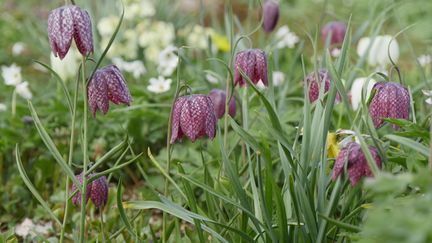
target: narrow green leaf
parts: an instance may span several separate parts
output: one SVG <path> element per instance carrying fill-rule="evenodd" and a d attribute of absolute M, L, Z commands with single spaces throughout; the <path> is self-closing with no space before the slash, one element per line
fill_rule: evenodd
<path fill-rule="evenodd" d="M 94 165 L 87 170 L 87 175 L 89 175 L 91 173 L 98 167 L 107 160 L 109 159 L 123 149 L 127 150 L 128 148 L 127 146 L 125 149 L 125 147 L 128 143 L 128 137 L 126 137 L 123 141 L 118 144 L 96 161 Z"/>
<path fill-rule="evenodd" d="M 41 122 L 31 102 L 32 101 L 28 101 L 29 108 L 35 124 L 38 131 L 43 141 L 47 147 L 50 152 L 66 174 L 72 180 L 75 185 L 81 185 L 81 184 L 77 179 L 71 169 L 64 160 L 54 143 L 46 131 Z M 81 186 L 77 186 L 77 187 L 81 193 L 82 188 Z"/>
<path fill-rule="evenodd" d="M 47 203 L 38 192 L 28 177 L 22 164 L 19 148 L 18 144 L 16 144 L 15 150 L 15 154 L 16 162 L 20 175 L 27 187 L 33 195 L 39 202 L 41 205 L 48 213 L 58 225 L 62 226 L 62 224 L 59 219 L 58 219 L 50 208 Z"/>
<path fill-rule="evenodd" d="M 361 231 L 361 228 L 354 225 L 345 223 L 340 221 L 326 216 L 321 214 L 318 214 L 318 215 L 327 221 L 335 225 L 340 228 L 347 230 L 351 232 L 357 233 Z"/>
<path fill-rule="evenodd" d="M 408 138 L 403 137 L 395 135 L 387 135 L 383 137 L 398 143 L 399 143 L 412 149 L 418 152 L 427 157 L 430 155 L 430 149 L 424 145 L 418 142 L 416 142 Z"/>
<path fill-rule="evenodd" d="M 123 207 L 122 196 L 122 179 L 120 178 L 118 183 L 117 192 L 117 207 L 121 218 L 126 228 L 133 237 L 134 237 L 137 241 L 138 237 L 131 224 L 127 217 L 127 216 Z"/>

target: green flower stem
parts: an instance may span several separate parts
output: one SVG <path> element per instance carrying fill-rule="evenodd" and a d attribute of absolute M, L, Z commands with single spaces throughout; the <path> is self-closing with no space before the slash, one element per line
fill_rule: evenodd
<path fill-rule="evenodd" d="M 72 165 L 74 147 L 75 133 L 76 112 L 77 104 L 77 100 L 79 88 L 79 81 L 80 83 L 79 77 L 76 82 L 73 105 L 74 103 L 72 114 L 71 129 L 71 133 L 69 147 L 68 166 L 71 167 Z M 60 236 L 60 243 L 64 242 L 64 236 L 66 225 L 70 203 L 69 196 L 69 185 L 70 181 L 68 177 L 66 179 L 65 200 L 65 207 L 64 212 L 63 223 Z"/>
<path fill-rule="evenodd" d="M 180 69 L 181 55 L 180 50 L 181 52 L 181 48 L 179 48 L 178 51 L 178 58 L 177 75 L 177 79 L 175 95 L 171 105 L 171 109 L 167 128 L 168 127 L 166 143 L 167 149 L 167 170 L 166 170 L 168 174 L 170 173 L 171 163 L 171 145 L 170 141 L 171 137 L 171 133 L 172 125 L 171 126 L 173 111 L 174 105 L 179 95 L 180 91 L 180 79 L 179 75 Z M 165 235 L 167 228 L 167 219 L 168 215 L 164 210 L 163 214 L 162 235 L 162 242 L 165 243 L 167 242 L 166 233 Z M 168 197 L 169 189 L 169 180 L 165 177 L 164 194 L 167 198 Z"/>
<path fill-rule="evenodd" d="M 87 176 L 85 176 L 87 170 L 87 159 L 88 161 L 87 154 L 87 92 L 86 88 L 87 88 L 85 76 L 85 55 L 82 58 L 82 84 L 83 106 L 83 134 L 82 138 L 83 160 L 83 175 L 82 181 L 83 179 L 82 188 L 83 186 L 81 197 L 81 215 L 80 220 L 81 218 L 80 227 L 80 241 L 81 243 L 85 242 L 85 229 L 86 207 L 86 198 Z"/>
<path fill-rule="evenodd" d="M 17 97 L 16 88 L 13 92 L 12 97 L 11 108 L 12 106 L 12 117 L 15 117 L 16 113 L 16 95 Z"/>

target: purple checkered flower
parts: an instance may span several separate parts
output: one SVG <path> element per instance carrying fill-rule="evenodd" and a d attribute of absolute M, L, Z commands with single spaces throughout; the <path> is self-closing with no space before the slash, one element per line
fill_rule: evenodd
<path fill-rule="evenodd" d="M 81 194 L 76 185 L 73 183 L 71 188 L 71 192 L 73 193 L 76 191 L 77 191 L 75 194 L 71 199 L 74 205 L 79 206 L 81 205 Z M 89 183 L 86 188 L 86 203 L 90 197 L 91 191 L 91 186 Z M 82 187 L 83 177 L 83 173 L 80 174 L 76 176 L 77 180 L 81 183 L 78 187 Z M 89 178 L 88 176 L 87 178 Z"/>
<path fill-rule="evenodd" d="M 369 167 L 368 163 L 360 145 L 354 142 L 350 142 L 341 150 L 335 162 L 333 170 L 332 179 L 335 180 L 344 170 L 345 164 L 347 169 L 348 175 L 352 186 L 355 186 L 361 178 L 365 176 L 372 177 L 373 175 Z M 370 152 L 378 167 L 381 168 L 381 160 L 379 156 L 378 152 L 376 148 L 371 146 L 367 146 Z"/>
<path fill-rule="evenodd" d="M 332 33 L 330 43 L 331 45 L 338 46 L 342 45 L 343 42 L 345 37 L 347 25 L 343 22 L 337 21 L 333 21 L 328 23 L 323 27 L 321 31 L 322 37 L 324 43 L 326 42 L 329 34 Z"/>
<path fill-rule="evenodd" d="M 171 144 L 175 142 L 177 139 L 181 139 L 185 134 L 193 143 L 197 139 L 206 135 L 211 139 L 215 138 L 216 122 L 216 118 L 212 101 L 209 96 L 200 94 L 178 97 L 175 102 L 172 114 L 171 133 Z"/>
<path fill-rule="evenodd" d="M 93 46 L 92 29 L 90 17 L 87 11 L 83 10 L 75 5 L 68 5 L 52 10 L 48 17 L 48 36 L 50 45 L 53 53 L 61 59 L 65 57 L 71 45 L 72 39 L 74 39 L 80 53 L 85 56 L 93 52 L 94 47 Z"/>
<path fill-rule="evenodd" d="M 97 179 L 91 183 L 91 189 L 90 198 L 96 207 L 99 208 L 104 205 L 106 204 L 108 197 L 108 185 L 107 180 L 105 176 L 102 176 Z"/>
<path fill-rule="evenodd" d="M 246 49 L 248 50 L 241 51 L 237 53 L 235 61 L 235 78 L 234 76 L 235 85 L 239 84 L 242 87 L 248 82 L 244 79 L 239 70 L 243 71 L 255 85 L 261 80 L 264 85 L 268 86 L 267 61 L 267 57 L 264 51 L 259 49 Z"/>
<path fill-rule="evenodd" d="M 279 4 L 277 1 L 271 0 L 267 0 L 263 5 L 263 23 L 262 27 L 265 32 L 269 32 L 273 31 L 277 24 L 279 17 Z"/>
<path fill-rule="evenodd" d="M 105 67 L 98 69 L 94 74 L 88 85 L 88 101 L 93 113 L 94 117 L 98 108 L 105 114 L 109 111 L 109 101 L 111 101 L 117 105 L 121 103 L 125 104 L 129 106 L 132 99 L 125 80 L 120 71 L 115 65 L 109 65 Z"/>
<path fill-rule="evenodd" d="M 376 92 L 375 93 L 369 106 L 369 112 L 372 118 L 375 128 L 379 128 L 384 125 L 384 118 L 409 119 L 410 103 L 410 96 L 407 88 L 402 85 L 398 83 L 392 82 L 379 82 L 374 85 L 372 92 Z M 398 129 L 398 125 L 392 125 L 393 129 Z"/>
<path fill-rule="evenodd" d="M 225 113 L 226 92 L 222 90 L 218 89 L 214 89 L 210 91 L 209 96 L 211 99 L 214 107 L 216 118 L 221 119 Z M 236 101 L 234 97 L 231 97 L 231 99 L 229 105 L 229 110 L 228 112 L 231 117 L 235 117 L 236 111 Z"/>
<path fill-rule="evenodd" d="M 307 74 L 305 85 L 310 85 L 309 88 L 309 98 L 311 103 L 317 100 L 319 96 L 320 88 L 320 86 L 324 80 L 324 94 L 327 93 L 330 88 L 332 81 L 332 79 L 329 72 L 325 69 L 321 69 L 318 74 L 319 80 L 319 82 L 317 82 L 316 77 L 317 76 L 314 71 L 308 75 Z M 340 102 L 341 98 L 339 92 L 337 92 L 336 97 L 336 103 Z"/>

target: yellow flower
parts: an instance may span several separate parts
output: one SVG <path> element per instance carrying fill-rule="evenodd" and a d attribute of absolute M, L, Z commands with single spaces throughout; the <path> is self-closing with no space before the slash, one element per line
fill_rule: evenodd
<path fill-rule="evenodd" d="M 328 133 L 327 142 L 327 157 L 330 158 L 337 158 L 339 152 L 339 148 L 338 146 L 336 133 Z"/>
<path fill-rule="evenodd" d="M 213 32 L 211 38 L 212 36 L 212 40 L 218 49 L 219 50 L 223 52 L 228 52 L 230 49 L 230 43 L 227 37 L 223 35 L 221 35 L 215 32 Z"/>

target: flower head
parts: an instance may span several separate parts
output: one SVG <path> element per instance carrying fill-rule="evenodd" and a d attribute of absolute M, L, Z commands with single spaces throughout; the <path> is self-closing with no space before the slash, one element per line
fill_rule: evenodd
<path fill-rule="evenodd" d="M 267 57 L 264 51 L 259 49 L 246 49 L 248 50 L 241 51 L 237 53 L 235 61 L 235 85 L 239 84 L 242 87 L 247 83 L 239 71 L 241 70 L 245 73 L 254 84 L 256 84 L 261 80 L 265 86 L 268 86 L 267 63 Z"/>
<path fill-rule="evenodd" d="M 2 76 L 6 85 L 15 86 L 22 82 L 21 67 L 17 66 L 14 62 L 11 66 L 2 66 Z"/>
<path fill-rule="evenodd" d="M 365 101 L 367 101 L 368 100 L 371 93 L 373 87 L 376 82 L 375 80 L 366 78 L 367 77 L 362 77 L 355 79 L 352 84 L 349 94 L 349 96 L 351 99 L 351 103 L 353 110 L 357 110 L 363 98 L 362 94 L 363 90 L 363 88 L 366 84 L 366 81 L 369 80 L 369 81 L 366 88 L 366 97 Z"/>
<path fill-rule="evenodd" d="M 332 179 L 335 180 L 344 170 L 345 164 L 346 164 L 348 175 L 352 186 L 355 186 L 358 182 L 363 176 L 371 177 L 372 174 L 365 156 L 359 144 L 354 142 L 349 142 L 345 147 L 341 149 L 335 163 L 333 170 Z M 381 160 L 379 156 L 378 152 L 376 148 L 371 146 L 367 146 L 375 162 L 380 169 L 381 167 Z"/>
<path fill-rule="evenodd" d="M 263 29 L 265 32 L 269 32 L 273 31 L 277 24 L 279 17 L 279 3 L 273 0 L 267 0 L 263 5 Z"/>
<path fill-rule="evenodd" d="M 361 57 L 366 56 L 368 64 L 371 66 L 380 66 L 384 67 L 391 63 L 389 56 L 390 55 L 392 60 L 397 63 L 399 56 L 399 49 L 398 42 L 393 37 L 388 35 L 383 35 L 385 36 L 367 37 L 361 38 L 358 43 L 357 50 L 357 54 Z M 371 47 L 367 53 L 369 45 Z"/>
<path fill-rule="evenodd" d="M 160 74 L 165 77 L 169 76 L 174 72 L 177 67 L 178 63 L 178 57 L 175 52 L 177 51 L 177 48 L 171 45 L 170 45 L 160 52 L 159 57 L 159 61 L 157 69 Z"/>
<path fill-rule="evenodd" d="M 212 101 L 209 96 L 200 94 L 178 97 L 174 104 L 172 115 L 171 132 L 171 138 L 170 142 L 173 143 L 178 139 L 182 139 L 185 134 L 193 143 L 197 139 L 206 135 L 211 139 L 215 138 L 216 122 L 216 118 Z"/>
<path fill-rule="evenodd" d="M 324 43 L 326 42 L 329 35 L 331 34 L 330 44 L 336 46 L 341 46 L 343 42 L 345 37 L 346 29 L 347 28 L 345 23 L 344 22 L 336 21 L 332 21 L 324 25 L 324 26 L 321 31 L 322 38 Z"/>
<path fill-rule="evenodd" d="M 407 119 L 409 118 L 410 104 L 410 96 L 407 88 L 402 85 L 398 83 L 392 82 L 378 82 L 372 87 L 375 93 L 369 106 L 369 112 L 372 118 L 375 128 L 380 128 L 384 123 L 384 118 Z M 399 127 L 396 125 L 391 125 L 395 130 Z"/>
<path fill-rule="evenodd" d="M 132 99 L 125 80 L 120 71 L 116 66 L 111 64 L 103 68 L 98 69 L 94 74 L 88 85 L 88 101 L 91 108 L 92 108 L 93 115 L 94 117 L 98 108 L 105 114 L 108 112 L 109 106 L 109 101 L 111 101 L 117 105 L 121 103 L 125 104 L 129 106 Z"/>
<path fill-rule="evenodd" d="M 225 113 L 226 92 L 222 90 L 218 89 L 214 89 L 210 91 L 209 96 L 212 101 L 214 108 L 216 117 L 219 119 L 222 118 Z M 231 97 L 229 104 L 229 110 L 228 112 L 231 117 L 235 117 L 236 111 L 236 101 L 234 97 Z"/>
<path fill-rule="evenodd" d="M 305 82 L 309 87 L 309 96 L 310 102 L 313 102 L 317 100 L 319 96 L 320 88 L 321 85 L 324 81 L 324 93 L 327 93 L 330 88 L 332 80 L 332 79 L 329 73 L 326 69 L 323 69 L 319 70 L 318 75 L 319 81 L 316 80 L 316 76 L 315 72 L 310 73 L 306 78 L 306 82 Z M 336 95 L 336 102 L 338 102 L 341 100 L 340 95 L 338 92 Z"/>
<path fill-rule="evenodd" d="M 81 205 L 81 194 L 79 190 L 78 192 L 77 184 L 76 186 L 73 182 L 72 186 L 71 191 L 73 194 L 76 190 L 77 191 L 73 197 L 72 196 L 72 201 L 74 205 L 78 206 Z M 86 187 L 86 203 L 90 197 L 91 191 L 91 184 L 88 184 Z M 82 184 L 78 185 L 81 187 L 83 182 L 83 173 L 80 174 L 76 176 L 77 180 Z M 89 178 L 88 176 L 87 178 Z"/>
<path fill-rule="evenodd" d="M 170 90 L 172 80 L 170 79 L 166 79 L 162 76 L 157 77 L 159 78 L 150 78 L 149 82 L 151 83 L 147 86 L 147 90 L 154 93 L 162 93 L 167 91 Z"/>
<path fill-rule="evenodd" d="M 52 51 L 56 57 L 59 56 L 62 60 L 68 52 L 71 45 L 72 39 L 74 39 L 78 49 L 82 55 L 87 55 L 93 52 L 93 42 L 91 21 L 88 12 L 75 5 L 68 5 L 52 10 L 48 17 L 48 37 Z"/>
<path fill-rule="evenodd" d="M 33 95 L 28 87 L 28 83 L 29 82 L 25 81 L 24 82 L 17 84 L 15 88 L 16 93 L 18 94 L 25 99 L 29 100 L 30 99 L 31 99 Z"/>
<path fill-rule="evenodd" d="M 289 27 L 286 25 L 284 25 L 280 27 L 275 34 L 276 44 L 276 48 L 280 49 L 285 47 L 292 48 L 296 45 L 295 44 L 299 42 L 299 38 L 294 32 L 290 31 Z"/>
<path fill-rule="evenodd" d="M 102 176 L 97 179 L 91 183 L 91 187 L 90 198 L 96 207 L 99 208 L 105 204 L 106 204 L 108 197 L 108 185 L 107 180 L 105 176 Z"/>

